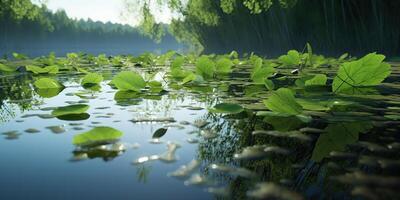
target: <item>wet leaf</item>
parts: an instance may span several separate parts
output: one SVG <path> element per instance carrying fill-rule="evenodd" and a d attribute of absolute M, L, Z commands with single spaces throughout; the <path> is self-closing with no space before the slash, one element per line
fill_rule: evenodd
<path fill-rule="evenodd" d="M 227 58 L 223 58 L 219 59 L 216 63 L 216 69 L 217 73 L 224 74 L 229 73 L 233 70 L 231 69 L 233 65 L 233 64 L 231 60 Z"/>
<path fill-rule="evenodd" d="M 296 115 L 301 114 L 302 110 L 302 109 L 301 105 L 296 102 L 293 92 L 289 89 L 285 88 L 281 88 L 276 91 L 266 100 L 264 100 L 264 103 L 268 109 L 274 112 L 291 115 Z"/>
<path fill-rule="evenodd" d="M 242 106 L 237 104 L 227 103 L 221 103 L 216 105 L 211 109 L 209 109 L 210 112 L 217 113 L 235 114 L 242 112 L 244 110 Z"/>
<path fill-rule="evenodd" d="M 168 129 L 164 128 L 161 128 L 157 129 L 154 133 L 152 137 L 153 139 L 158 138 L 160 138 L 165 135 Z"/>
<path fill-rule="evenodd" d="M 120 131 L 110 127 L 100 126 L 101 127 L 96 127 L 89 131 L 82 133 L 73 137 L 73 144 L 75 145 L 84 146 L 103 143 L 117 140 L 124 134 Z"/>
<path fill-rule="evenodd" d="M 103 76 L 99 74 L 93 73 L 88 73 L 88 74 L 84 76 L 81 82 L 81 85 L 84 86 L 98 85 L 99 84 L 103 81 Z"/>
<path fill-rule="evenodd" d="M 26 68 L 27 71 L 30 71 L 34 73 L 35 74 L 57 74 L 59 70 L 58 66 L 55 65 L 43 67 L 39 67 L 34 65 L 27 65 Z"/>
<path fill-rule="evenodd" d="M 122 72 L 121 72 L 114 77 L 112 81 L 114 84 L 119 90 L 126 91 L 130 90 L 131 91 L 140 92 L 142 88 L 143 89 L 144 89 L 146 85 L 146 83 L 142 77 L 138 74 L 134 72 L 130 71 L 124 71 Z"/>
<path fill-rule="evenodd" d="M 12 72 L 16 71 L 16 68 L 14 67 L 10 67 L 12 66 L 5 65 L 1 63 L 0 64 L 0 71 L 5 72 Z"/>
<path fill-rule="evenodd" d="M 53 110 L 51 114 L 56 117 L 66 115 L 77 114 L 81 114 L 86 112 L 89 108 L 89 106 L 85 104 L 75 104 L 77 105 L 73 105 L 62 107 L 58 107 L 57 109 Z"/>
<path fill-rule="evenodd" d="M 196 73 L 206 79 L 212 78 L 216 70 L 215 67 L 215 63 L 207 57 L 205 56 L 203 56 L 199 58 L 196 63 Z"/>
<path fill-rule="evenodd" d="M 35 87 L 39 89 L 53 89 L 64 88 L 64 86 L 57 81 L 53 79 L 49 78 L 43 78 L 36 80 L 34 83 Z"/>
<path fill-rule="evenodd" d="M 327 80 L 327 76 L 323 74 L 318 74 L 316 75 L 312 78 L 308 80 L 305 81 L 305 86 L 321 86 L 326 85 Z"/>
<path fill-rule="evenodd" d="M 332 88 L 333 92 L 338 93 L 357 93 L 357 91 L 360 87 L 373 86 L 380 84 L 391 72 L 390 70 L 391 66 L 387 63 L 383 62 L 386 57 L 380 54 L 371 53 L 356 61 L 348 62 L 345 63 L 340 67 L 336 77 L 335 77 L 333 81 Z"/>
<path fill-rule="evenodd" d="M 36 90 L 37 94 L 41 96 L 42 97 L 46 98 L 50 98 L 58 95 L 64 88 L 51 88 L 47 89 L 38 89 Z"/>
<path fill-rule="evenodd" d="M 292 50 L 288 51 L 287 55 L 283 55 L 278 58 L 278 59 L 283 65 L 288 66 L 296 66 L 300 64 L 301 62 L 301 60 L 299 52 L 295 50 Z"/>

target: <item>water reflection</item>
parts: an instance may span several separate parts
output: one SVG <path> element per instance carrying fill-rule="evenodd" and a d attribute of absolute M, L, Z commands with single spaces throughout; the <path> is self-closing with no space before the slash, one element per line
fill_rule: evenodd
<path fill-rule="evenodd" d="M 36 140 L 32 137 L 52 133 L 59 134 L 54 136 L 66 138 L 58 143 L 61 150 L 71 154 L 69 159 L 75 164 L 89 162 L 94 163 L 98 160 L 107 161 L 108 167 L 136 169 L 136 181 L 148 185 L 162 180 L 160 173 L 170 179 L 178 179 L 173 184 L 199 188 L 206 191 L 217 198 L 296 199 L 321 198 L 328 196 L 339 198 L 352 198 L 356 197 L 373 198 L 377 197 L 394 198 L 399 196 L 397 191 L 399 179 L 398 166 L 400 140 L 397 134 L 400 124 L 394 118 L 382 117 L 386 114 L 394 116 L 399 115 L 398 102 L 392 101 L 399 98 L 397 92 L 390 97 L 376 93 L 391 88 L 385 86 L 363 96 L 343 96 L 328 113 L 317 110 L 304 112 L 308 116 L 284 116 L 268 113 L 256 103 L 258 98 L 266 98 L 268 91 L 257 86 L 246 86 L 233 81 L 221 81 L 217 86 L 185 87 L 170 84 L 168 91 L 142 94 L 118 91 L 107 85 L 110 77 L 97 88 L 80 88 L 79 82 L 80 75 L 70 76 L 66 73 L 58 78 L 68 87 L 63 90 L 51 91 L 33 90 L 31 85 L 33 78 L 27 74 L 1 76 L 0 100 L 2 128 L 1 133 L 6 140 Z M 73 147 L 69 135 L 82 132 L 88 127 L 107 124 L 113 127 L 123 129 L 127 136 L 118 141 L 86 147 Z M 210 113 L 206 109 L 229 98 L 251 109 L 235 115 Z M 58 116 L 54 118 L 50 113 L 58 107 L 67 104 L 75 105 L 81 103 L 89 104 L 90 108 L 86 113 Z M 312 96 L 315 102 L 322 102 L 327 99 L 323 90 L 302 91 L 298 92 L 306 97 Z M 20 120 L 17 130 L 10 130 L 15 120 Z M 55 158 L 42 158 L 44 162 L 53 163 Z M 47 140 L 40 145 L 52 144 L 52 140 Z M 106 164 L 102 162 L 94 165 L 98 167 Z M 114 73 L 111 68 L 103 73 Z M 38 133 L 31 137 L 22 132 L 31 134 Z M 202 198 L 211 198 L 205 194 Z"/>

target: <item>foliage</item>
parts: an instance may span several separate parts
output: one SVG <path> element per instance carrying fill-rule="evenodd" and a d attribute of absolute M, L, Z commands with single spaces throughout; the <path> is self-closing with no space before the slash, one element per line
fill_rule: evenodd
<path fill-rule="evenodd" d="M 89 108 L 89 106 L 85 104 L 78 104 L 74 105 L 66 106 L 63 107 L 59 107 L 56 109 L 52 111 L 52 115 L 56 117 L 66 115 L 78 114 L 85 113 Z"/>
<path fill-rule="evenodd" d="M 85 146 L 99 144 L 106 142 L 108 142 L 119 139 L 123 134 L 121 131 L 115 129 L 110 127 L 100 126 L 101 127 L 96 127 L 88 131 L 74 136 L 73 141 L 73 145 Z"/>
<path fill-rule="evenodd" d="M 139 92 L 146 86 L 146 83 L 142 77 L 142 76 L 134 72 L 130 71 L 125 71 L 118 73 L 113 79 L 113 84 L 120 90 L 128 90 L 132 91 Z"/>
<path fill-rule="evenodd" d="M 99 74 L 94 73 L 90 73 L 86 75 L 85 75 L 82 80 L 81 83 L 82 86 L 91 85 L 96 85 L 100 84 L 103 80 L 103 76 Z"/>
<path fill-rule="evenodd" d="M 49 78 L 40 78 L 34 82 L 34 86 L 39 89 L 52 89 L 63 88 L 64 86 L 57 81 L 53 79 Z"/>

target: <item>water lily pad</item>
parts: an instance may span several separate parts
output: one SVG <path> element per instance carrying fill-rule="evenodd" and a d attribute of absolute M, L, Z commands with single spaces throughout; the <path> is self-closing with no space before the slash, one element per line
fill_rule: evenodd
<path fill-rule="evenodd" d="M 62 116 L 64 115 L 81 114 L 86 112 L 89 108 L 89 106 L 85 104 L 75 104 L 77 105 L 72 105 L 63 107 L 59 107 L 56 109 L 52 111 L 52 115 L 56 117 Z"/>
<path fill-rule="evenodd" d="M 300 64 L 301 62 L 301 60 L 299 52 L 295 50 L 292 50 L 288 51 L 287 55 L 283 55 L 278 58 L 278 59 L 283 65 L 288 66 L 296 66 Z"/>
<path fill-rule="evenodd" d="M 144 89 L 146 85 L 146 83 L 142 77 L 138 74 L 134 72 L 130 71 L 123 71 L 116 75 L 112 81 L 115 86 L 120 90 L 126 91 L 130 90 L 131 91 L 140 92 L 142 88 L 143 89 Z"/>
<path fill-rule="evenodd" d="M 103 76 L 99 74 L 94 73 L 90 73 L 86 75 L 85 75 L 82 80 L 81 83 L 82 87 L 83 86 L 98 85 L 99 84 L 103 81 Z"/>
<path fill-rule="evenodd" d="M 50 78 L 43 78 L 36 80 L 34 83 L 35 87 L 39 89 L 55 89 L 64 88 L 64 86 L 62 84 L 55 80 Z"/>
<path fill-rule="evenodd" d="M 48 89 L 38 89 L 37 88 L 36 93 L 39 95 L 44 98 L 50 98 L 56 96 L 61 92 L 62 92 L 64 88 L 50 88 Z"/>
<path fill-rule="evenodd" d="M 123 134 L 122 132 L 113 128 L 109 127 L 102 126 L 100 127 L 96 127 L 89 131 L 82 133 L 73 137 L 73 144 L 75 145 L 84 146 L 96 144 L 106 143 L 107 142 L 114 141 L 120 138 Z"/>
<path fill-rule="evenodd" d="M 208 110 L 211 112 L 215 113 L 219 113 L 236 114 L 242 112 L 244 110 L 242 106 L 237 104 L 225 103 L 222 103 L 215 105 L 214 108 Z"/>
<path fill-rule="evenodd" d="M 233 64 L 231 60 L 227 58 L 223 58 L 219 59 L 216 63 L 216 72 L 222 74 L 230 73 L 232 71 L 231 67 L 232 69 Z"/>

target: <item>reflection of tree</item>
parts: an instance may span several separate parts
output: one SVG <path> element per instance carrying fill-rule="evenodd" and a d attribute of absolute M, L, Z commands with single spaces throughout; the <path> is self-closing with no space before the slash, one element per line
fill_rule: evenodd
<path fill-rule="evenodd" d="M 23 111 L 31 109 L 34 103 L 38 103 L 34 93 L 33 89 L 30 84 L 32 82 L 32 78 L 28 75 L 22 74 L 14 76 L 6 76 L 0 77 L 0 86 L 1 84 L 0 93 L 0 105 L 1 121 L 6 121 L 15 116 L 15 108 L 11 105 L 17 105 L 20 110 Z"/>

